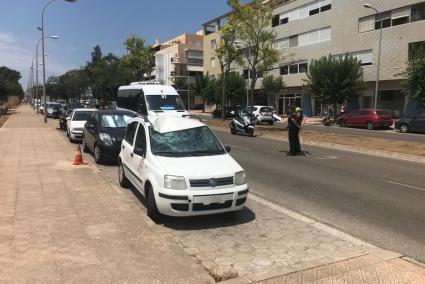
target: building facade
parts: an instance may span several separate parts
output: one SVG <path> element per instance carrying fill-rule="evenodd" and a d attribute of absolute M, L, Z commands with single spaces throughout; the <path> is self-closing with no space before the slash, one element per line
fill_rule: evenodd
<path fill-rule="evenodd" d="M 190 108 L 192 109 L 197 106 L 202 105 L 202 98 L 194 94 L 190 95 L 190 86 L 194 84 L 196 76 L 203 73 L 203 32 L 199 32 L 195 34 L 183 34 L 165 42 L 161 43 L 158 41 L 153 47 L 156 51 L 155 58 L 154 78 L 162 84 L 174 86 L 177 90 L 186 106 L 188 108 L 188 102 L 190 97 Z"/>
<path fill-rule="evenodd" d="M 364 78 L 367 87 L 362 96 L 349 103 L 354 107 L 368 108 L 372 107 L 377 71 L 377 65 L 380 27 L 382 27 L 382 42 L 380 79 L 378 99 L 378 107 L 388 110 L 396 117 L 402 113 L 407 103 L 401 84 L 402 80 L 402 75 L 409 57 L 409 50 L 423 49 L 425 45 L 425 0 L 372 0 L 368 3 L 378 10 L 380 14 L 372 9 L 362 6 L 367 1 L 347 0 L 293 0 L 284 2 L 273 9 L 273 18 L 271 26 L 278 36 L 274 46 L 282 52 L 284 60 L 277 65 L 270 73 L 276 76 L 282 76 L 287 86 L 283 93 L 279 94 L 275 106 L 280 114 L 284 114 L 289 106 L 293 103 L 303 106 L 304 112 L 309 115 L 320 115 L 328 108 L 318 100 L 306 94 L 303 87 L 307 71 L 311 61 L 330 54 L 336 56 L 350 54 L 361 60 L 364 71 Z M 204 47 L 210 44 L 207 39 L 214 36 L 210 34 L 204 38 Z M 212 57 L 204 49 L 206 58 Z M 257 87 L 261 87 L 261 79 L 259 79 Z"/>

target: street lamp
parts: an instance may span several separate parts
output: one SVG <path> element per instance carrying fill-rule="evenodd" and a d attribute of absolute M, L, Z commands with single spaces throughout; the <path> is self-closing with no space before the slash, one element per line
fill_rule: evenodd
<path fill-rule="evenodd" d="M 46 3 L 42 10 L 41 17 L 41 29 L 42 35 L 41 39 L 42 45 L 43 73 L 43 97 L 44 107 L 46 107 L 46 90 L 45 65 L 45 50 L 44 37 L 45 39 L 44 32 L 44 14 L 47 7 L 49 5 L 55 1 L 57 0 L 50 0 L 50 1 Z M 47 114 L 46 110 L 43 111 L 44 115 L 44 122 L 47 123 Z M 64 1 L 72 3 L 76 1 L 77 0 L 66 0 Z"/>
<path fill-rule="evenodd" d="M 380 26 L 379 43 L 378 51 L 377 68 L 377 72 L 375 89 L 374 108 L 375 109 L 377 108 L 377 104 L 379 91 L 380 69 L 381 54 L 382 40 L 383 25 L 382 20 L 382 13 L 377 9 L 370 4 L 366 3 L 362 5 L 365 8 L 374 10 L 378 15 L 379 17 Z"/>
<path fill-rule="evenodd" d="M 39 63 L 38 60 L 38 54 L 39 54 L 38 50 L 40 42 L 45 38 L 49 38 L 57 40 L 59 38 L 57 35 L 54 35 L 50 36 L 46 36 L 42 38 L 37 42 L 36 49 L 36 86 L 36 91 L 35 89 L 36 97 L 37 102 L 38 100 L 38 82 L 39 84 L 38 73 L 39 69 L 38 66 L 40 65 L 44 65 L 43 63 Z M 37 114 L 39 110 L 38 104 L 37 105 Z M 43 51 L 43 59 L 45 55 Z M 44 102 L 44 106 L 46 104 L 45 100 Z M 44 89 L 44 84 L 43 87 Z"/>

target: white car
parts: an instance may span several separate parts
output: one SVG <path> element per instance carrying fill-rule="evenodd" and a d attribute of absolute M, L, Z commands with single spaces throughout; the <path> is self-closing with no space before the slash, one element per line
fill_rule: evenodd
<path fill-rule="evenodd" d="M 98 110 L 96 109 L 91 109 L 84 108 L 80 109 L 74 109 L 69 117 L 65 118 L 67 119 L 67 138 L 68 136 L 70 142 L 72 143 L 76 141 L 82 141 L 83 137 L 83 132 L 84 126 L 87 120 L 92 113 L 93 112 Z"/>
<path fill-rule="evenodd" d="M 129 120 L 125 137 L 122 143 L 119 158 L 119 182 L 122 187 L 127 187 L 131 184 L 147 199 L 147 213 L 155 222 L 162 214 L 170 216 L 187 216 L 213 214 L 243 210 L 249 192 L 244 170 L 228 153 L 231 147 L 225 147 L 205 124 L 193 118 L 189 118 L 166 116 L 157 116 L 150 122 L 147 117 L 137 117 Z"/>
<path fill-rule="evenodd" d="M 255 118 L 255 124 L 266 122 L 271 125 L 273 125 L 276 120 L 276 119 L 273 114 L 275 113 L 275 109 L 273 107 L 269 106 L 264 106 L 256 105 L 254 106 L 249 106 L 242 110 L 243 113 L 248 113 L 252 112 Z"/>

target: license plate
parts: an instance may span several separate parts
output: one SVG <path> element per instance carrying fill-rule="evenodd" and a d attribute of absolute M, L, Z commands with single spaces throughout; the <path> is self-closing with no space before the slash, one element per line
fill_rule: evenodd
<path fill-rule="evenodd" d="M 205 205 L 207 205 L 215 203 L 224 203 L 229 200 L 232 200 L 233 198 L 233 194 L 225 194 L 223 195 L 219 195 L 201 196 L 195 196 L 194 199 L 194 203 L 201 203 Z"/>

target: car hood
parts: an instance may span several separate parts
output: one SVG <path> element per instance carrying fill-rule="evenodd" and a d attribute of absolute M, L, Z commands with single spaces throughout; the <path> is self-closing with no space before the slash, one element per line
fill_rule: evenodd
<path fill-rule="evenodd" d="M 193 179 L 216 178 L 233 176 L 235 173 L 243 170 L 237 162 L 228 154 L 223 155 L 192 157 L 182 157 L 178 158 L 168 157 L 156 156 L 166 173 L 170 175 L 182 176 Z"/>
<path fill-rule="evenodd" d="M 86 122 L 87 121 L 71 121 L 70 123 L 70 127 L 73 128 L 84 128 L 84 126 Z"/>

